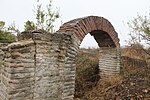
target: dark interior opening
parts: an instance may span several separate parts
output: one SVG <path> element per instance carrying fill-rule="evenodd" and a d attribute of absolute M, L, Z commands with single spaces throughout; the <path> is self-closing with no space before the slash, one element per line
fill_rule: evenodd
<path fill-rule="evenodd" d="M 99 30 L 96 30 L 89 33 L 94 37 L 94 38 L 98 44 L 100 48 L 101 47 L 116 47 L 115 44 L 112 39 L 109 35 L 109 34 L 103 31 Z"/>

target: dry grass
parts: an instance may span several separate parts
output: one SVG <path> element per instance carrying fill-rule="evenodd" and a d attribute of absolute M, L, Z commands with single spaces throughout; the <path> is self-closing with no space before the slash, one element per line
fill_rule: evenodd
<path fill-rule="evenodd" d="M 97 52 L 93 52 L 93 50 L 91 51 L 92 50 L 83 49 L 85 50 L 80 50 L 80 51 L 77 57 L 76 62 L 77 69 L 76 78 L 75 96 L 76 98 L 80 98 L 85 95 L 86 90 L 87 91 L 90 91 L 92 87 L 94 87 L 98 80 L 99 80 L 98 59 L 98 52 L 99 51 L 95 50 Z"/>
<path fill-rule="evenodd" d="M 87 92 L 85 96 L 82 96 L 84 97 L 80 100 L 106 100 L 107 97 L 107 100 L 108 100 L 109 97 L 113 98 L 109 95 L 110 94 L 112 94 L 110 93 L 108 94 L 108 91 L 115 87 L 117 85 L 121 83 L 122 81 L 122 77 L 120 76 L 112 76 L 114 77 L 110 77 L 106 79 L 103 79 L 102 81 L 102 79 L 98 81 L 98 82 L 96 86 L 92 88 L 92 90 Z M 113 90 L 112 92 L 113 95 Z"/>
<path fill-rule="evenodd" d="M 98 53 L 94 52 L 95 54 L 96 55 L 89 53 L 87 49 L 86 52 L 84 52 L 82 50 L 78 56 L 79 57 L 77 60 L 77 66 L 76 87 L 76 94 L 74 100 L 149 100 L 150 98 L 149 92 L 150 90 L 149 86 L 150 80 L 149 81 L 150 75 L 149 76 L 150 70 L 150 66 L 135 66 L 138 64 L 132 64 L 133 62 L 135 63 L 135 61 L 132 61 L 132 59 L 139 59 L 145 63 L 148 57 L 143 51 L 141 45 L 139 48 L 137 44 L 136 46 L 129 47 L 122 49 L 122 55 L 125 56 L 131 57 L 133 58 L 129 60 L 126 63 L 122 62 L 123 64 L 122 70 L 122 74 L 117 76 L 110 77 L 106 79 L 101 79 L 98 77 L 94 77 L 99 75 L 98 66 Z"/>
<path fill-rule="evenodd" d="M 99 82 L 100 86 L 103 88 L 108 88 L 110 86 L 115 85 L 121 82 L 122 80 L 122 76 L 118 75 L 113 76 L 106 78 L 108 79 L 103 79 L 102 81 L 102 78 Z"/>
<path fill-rule="evenodd" d="M 135 44 L 124 48 L 121 50 L 121 54 L 122 56 L 126 56 L 131 58 L 142 59 L 140 60 L 145 60 L 146 58 L 145 54 L 143 50 L 143 46 L 139 44 Z"/>

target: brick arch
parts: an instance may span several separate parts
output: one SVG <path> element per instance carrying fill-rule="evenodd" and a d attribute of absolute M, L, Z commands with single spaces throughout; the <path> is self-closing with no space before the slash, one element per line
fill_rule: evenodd
<path fill-rule="evenodd" d="M 78 53 L 79 47 L 79 46 L 86 35 L 89 33 L 94 36 L 94 37 L 100 48 L 99 49 L 99 74 L 101 78 L 105 78 L 111 76 L 113 76 L 120 73 L 120 48 L 118 36 L 117 32 L 114 29 L 111 23 L 106 19 L 102 17 L 94 16 L 87 16 L 89 17 L 80 18 L 72 20 L 63 24 L 60 28 L 56 33 L 56 35 L 66 35 L 60 40 L 65 41 L 67 41 L 67 37 L 69 39 L 68 42 L 59 42 L 60 48 L 65 51 L 63 51 L 63 56 L 58 58 L 64 58 L 63 63 L 63 68 L 61 65 L 61 69 L 63 73 L 61 76 L 63 80 L 62 83 L 65 85 L 62 85 L 63 90 L 62 91 L 62 97 L 66 97 L 65 98 L 64 100 L 72 100 L 73 98 L 75 86 L 75 79 L 76 67 L 75 60 Z M 65 46 L 62 45 L 67 45 Z"/>
<path fill-rule="evenodd" d="M 118 35 L 111 23 L 106 19 L 102 17 L 94 16 L 87 16 L 89 17 L 85 17 L 72 20 L 63 24 L 57 32 L 74 33 L 78 37 L 81 42 L 85 36 L 86 35 L 89 33 L 94 36 L 95 39 L 100 47 L 117 47 L 119 46 L 119 42 Z"/>

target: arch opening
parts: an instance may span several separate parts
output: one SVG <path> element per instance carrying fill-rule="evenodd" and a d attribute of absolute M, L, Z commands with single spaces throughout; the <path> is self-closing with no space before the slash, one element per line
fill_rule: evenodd
<path fill-rule="evenodd" d="M 92 88 L 94 83 L 95 85 L 99 80 L 100 78 L 99 71 L 100 73 L 99 68 L 99 47 L 97 42 L 93 36 L 89 33 L 83 38 L 83 39 L 79 47 L 75 61 L 76 72 L 75 79 L 75 91 L 74 98 L 79 98 L 83 97 L 86 92 L 87 91 Z"/>
<path fill-rule="evenodd" d="M 87 48 L 85 49 L 90 48 L 98 48 L 99 47 L 97 42 L 94 38 L 89 32 L 83 39 L 79 47 L 80 48 Z"/>
<path fill-rule="evenodd" d="M 107 48 L 115 48 L 116 46 L 112 39 L 108 33 L 101 30 L 95 30 L 85 35 L 85 36 L 82 41 L 80 45 L 80 47 L 86 42 L 85 40 L 87 36 L 88 36 L 92 37 L 87 39 L 89 39 L 88 41 L 90 41 L 90 38 L 93 42 L 94 40 L 93 44 L 92 42 L 87 42 L 92 44 L 88 44 L 90 48 L 79 48 L 78 53 L 76 57 L 75 63 L 76 65 L 76 69 L 75 86 L 75 98 L 82 97 L 85 92 L 86 91 L 91 87 L 98 82 L 101 78 L 100 73 L 101 75 L 101 68 L 98 67 L 100 67 L 99 60 L 100 60 L 99 51 L 101 51 L 100 49 L 104 47 Z M 94 44 L 97 44 L 97 48 L 93 48 L 92 46 L 96 45 Z M 104 56 L 107 57 L 109 56 Z"/>

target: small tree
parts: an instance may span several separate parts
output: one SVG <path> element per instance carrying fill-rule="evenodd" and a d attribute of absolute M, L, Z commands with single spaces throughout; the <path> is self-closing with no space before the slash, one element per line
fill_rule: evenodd
<path fill-rule="evenodd" d="M 149 46 L 148 48 L 150 49 L 150 14 L 147 16 L 136 15 L 138 16 L 132 19 L 132 20 L 128 22 L 128 24 L 131 30 L 131 35 L 130 33 L 131 39 L 130 42 L 129 40 L 130 44 L 137 45 L 139 45 L 141 40 L 147 41 L 148 46 Z M 150 55 L 149 50 L 146 50 L 142 48 L 144 47 L 141 47 L 144 52 L 145 51 L 148 55 Z"/>
<path fill-rule="evenodd" d="M 141 40 L 146 40 L 149 45 L 150 45 L 150 15 L 146 16 L 136 15 L 138 16 L 132 19 L 132 20 L 128 22 L 128 24 L 131 30 L 131 35 L 130 33 L 131 37 L 131 40 L 135 40 L 133 41 L 137 40 L 136 36 L 138 36 L 138 38 L 139 42 L 141 38 Z"/>
<path fill-rule="evenodd" d="M 43 11 L 42 4 L 37 5 L 35 9 L 36 17 L 36 22 L 34 23 L 33 21 L 29 21 L 28 19 L 27 23 L 26 21 L 24 26 L 25 30 L 25 31 L 40 30 L 48 32 L 52 32 L 50 33 L 54 32 L 54 26 L 53 24 L 56 20 L 57 19 L 60 17 L 58 10 L 57 11 L 53 11 L 52 8 L 52 0 L 49 0 L 49 3 L 46 8 L 47 8 L 46 11 L 44 9 Z"/>
<path fill-rule="evenodd" d="M 6 27 L 5 26 L 5 22 L 4 21 L 0 21 L 0 42 L 12 42 L 16 41 L 16 36 L 9 31 L 9 26 L 8 28 Z"/>
<path fill-rule="evenodd" d="M 25 22 L 24 29 L 26 31 L 32 31 L 36 29 L 36 27 L 33 21 L 29 21 L 29 20 Z"/>

